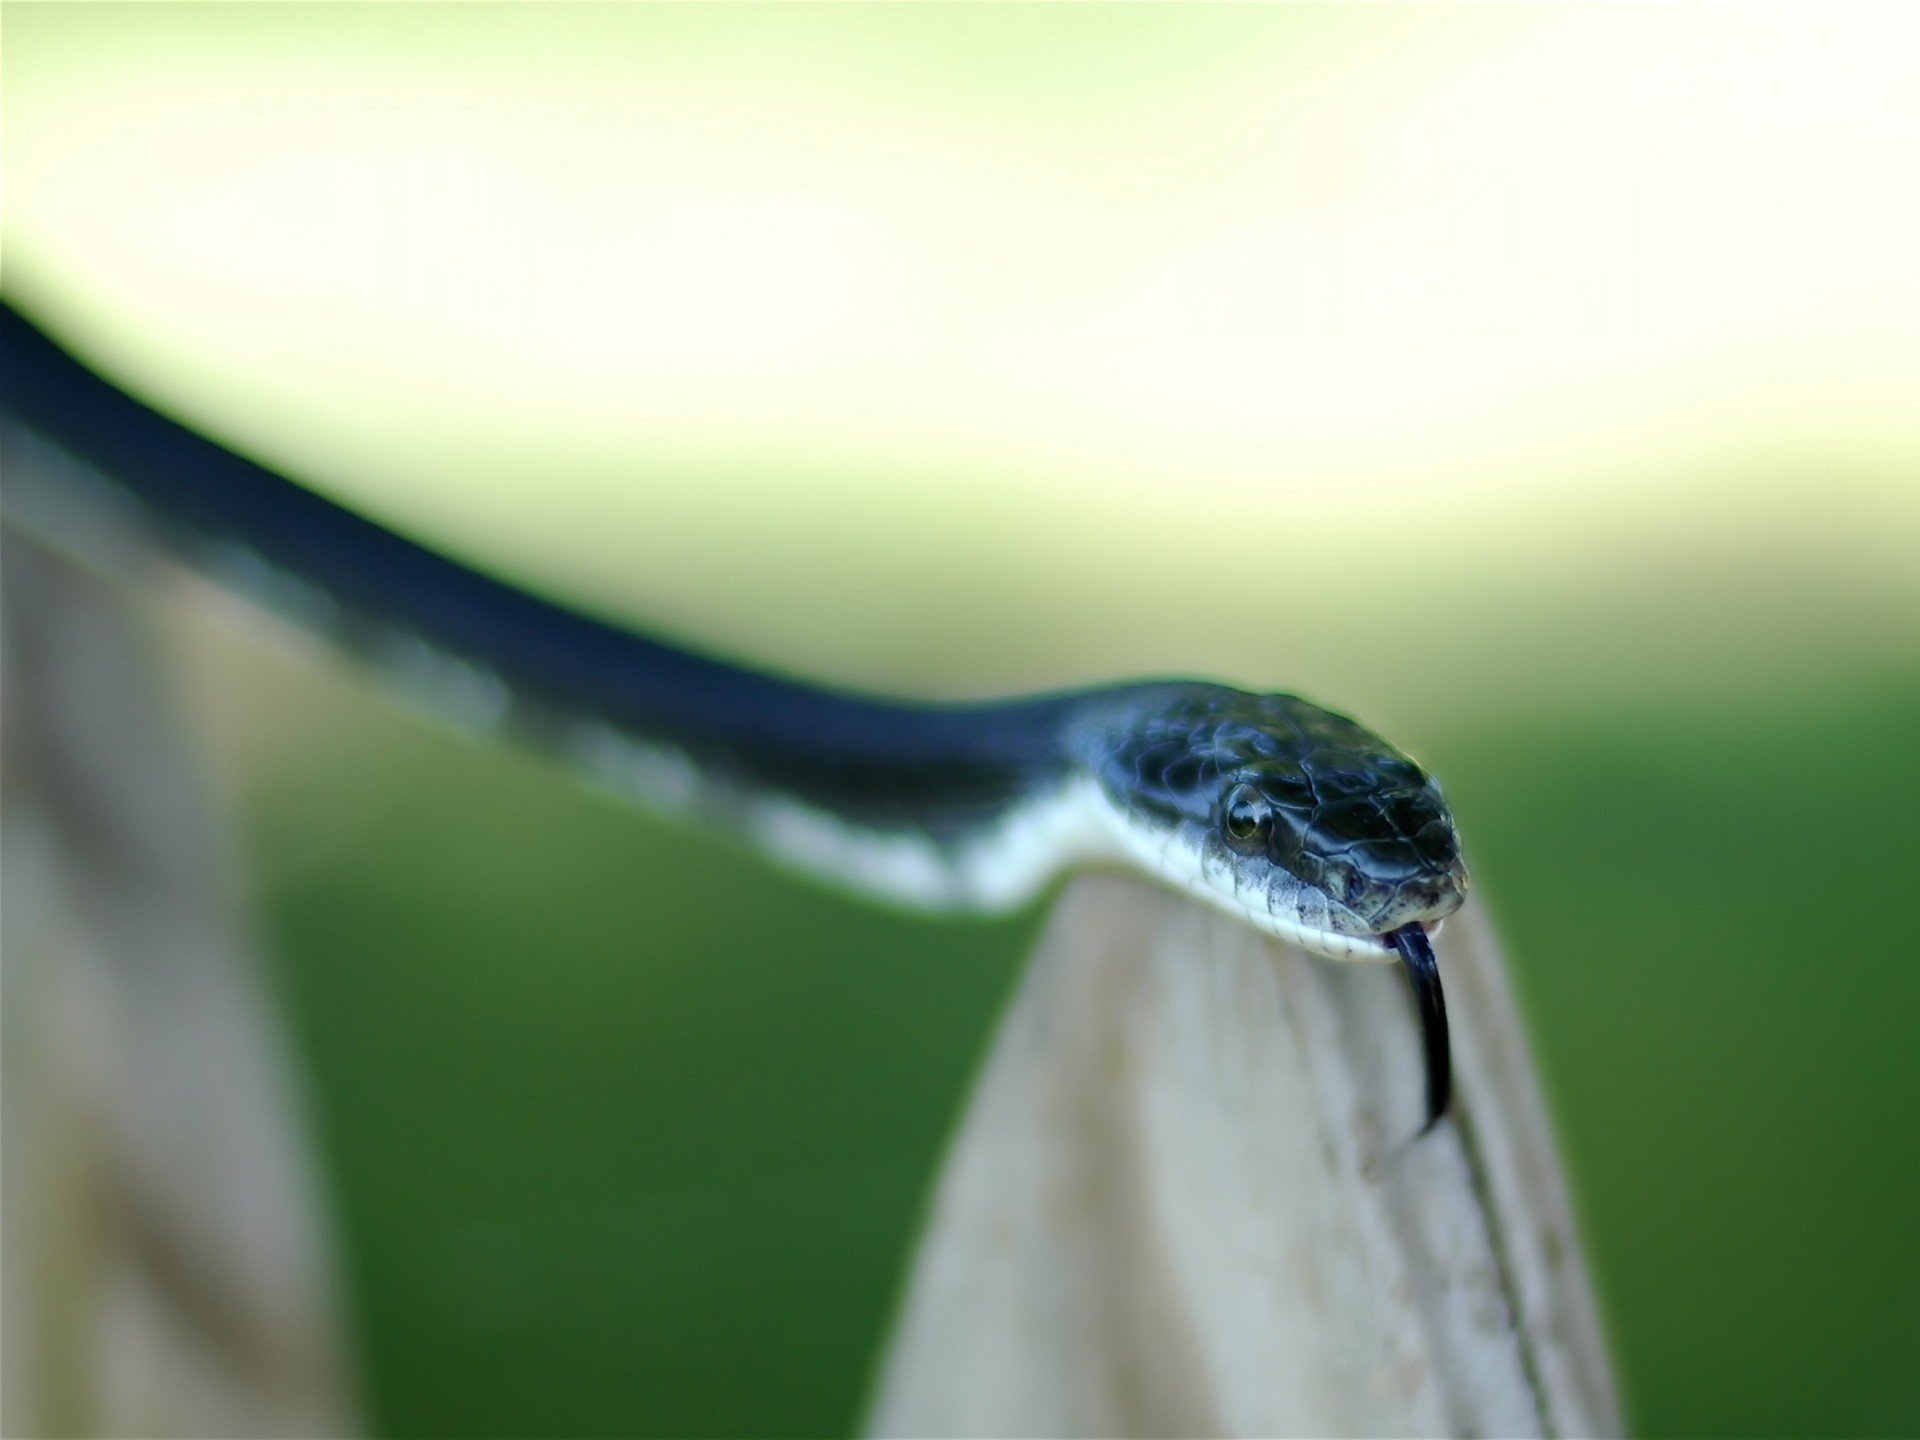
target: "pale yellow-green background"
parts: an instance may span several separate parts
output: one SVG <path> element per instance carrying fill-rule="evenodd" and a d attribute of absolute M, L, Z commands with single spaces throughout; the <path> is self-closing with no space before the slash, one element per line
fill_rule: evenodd
<path fill-rule="evenodd" d="M 540 589 L 764 665 L 883 688 L 955 695 L 1168 670 L 1299 689 L 1372 719 L 1437 765 L 1512 938 L 1568 1133 L 1639 1419 L 1656 1431 L 1910 1430 L 1917 1424 L 1911 1013 L 1920 705 L 1920 23 L 1899 8 L 86 6 L 13 4 L 1 35 L 5 291 L 144 396 L 370 513 Z M 724 850 L 580 798 L 540 765 L 470 749 L 384 713 L 356 683 L 200 600 L 168 621 L 186 692 L 230 785 L 334 1156 L 376 1417 L 394 1430 L 811 1430 L 846 1426 L 919 1187 L 1022 932 L 907 926 L 796 888 Z"/>

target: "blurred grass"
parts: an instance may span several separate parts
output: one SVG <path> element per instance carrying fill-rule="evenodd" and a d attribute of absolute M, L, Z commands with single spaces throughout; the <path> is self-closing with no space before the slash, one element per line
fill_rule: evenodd
<path fill-rule="evenodd" d="M 850 1430 L 937 1154 L 1033 924 L 926 924 L 857 906 L 767 869 L 712 838 L 627 813 L 538 759 L 465 741 L 388 710 L 358 678 L 248 644 L 220 663 L 263 727 L 281 710 L 327 709 L 322 740 L 282 751 L 242 792 L 248 851 L 336 1177 L 376 1416 L 396 1434 L 821 1434 Z M 1411 737 L 1446 779 L 1511 948 L 1563 1127 L 1639 1433 L 1662 1435 L 1902 1433 L 1920 1421 L 1913 1367 L 1920 1175 L 1910 1161 L 1920 970 L 1900 927 L 1920 809 L 1920 672 L 1879 672 L 1816 695 L 1783 690 L 1776 703 L 1517 711 Z"/>

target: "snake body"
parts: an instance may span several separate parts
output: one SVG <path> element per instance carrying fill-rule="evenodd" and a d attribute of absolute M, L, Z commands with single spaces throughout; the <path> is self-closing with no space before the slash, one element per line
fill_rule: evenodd
<path fill-rule="evenodd" d="M 1140 869 L 1311 953 L 1334 959 L 1400 959 L 1416 988 L 1427 1047 L 1429 1125 L 1449 1099 L 1446 1018 L 1427 933 L 1462 903 L 1468 881 L 1454 824 L 1437 784 L 1409 756 L 1349 718 L 1299 698 L 1188 680 L 1154 680 L 960 706 L 913 703 L 828 689 L 705 656 L 600 621 L 483 574 L 376 524 L 174 422 L 105 380 L 11 305 L 0 305 L 0 395 L 12 442 L 52 445 L 105 497 L 132 497 L 140 517 L 188 560 L 285 611 L 467 719 L 524 737 L 648 805 L 723 826 L 770 855 L 860 894 L 927 911 L 1001 911 L 1022 905 L 1067 866 L 1116 862 Z"/>

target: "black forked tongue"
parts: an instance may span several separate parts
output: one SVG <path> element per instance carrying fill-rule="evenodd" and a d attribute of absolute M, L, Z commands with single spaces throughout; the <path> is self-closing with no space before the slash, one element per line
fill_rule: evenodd
<path fill-rule="evenodd" d="M 1414 922 L 1387 933 L 1386 937 L 1398 952 L 1416 1000 L 1422 1029 L 1429 1115 L 1419 1134 L 1430 1132 L 1447 1111 L 1451 1097 L 1450 1039 L 1443 992 L 1434 954 L 1423 927 Z"/>

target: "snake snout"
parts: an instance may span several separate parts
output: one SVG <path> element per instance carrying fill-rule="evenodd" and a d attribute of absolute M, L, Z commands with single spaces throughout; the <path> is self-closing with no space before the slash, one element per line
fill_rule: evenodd
<path fill-rule="evenodd" d="M 1383 934 L 1409 924 L 1431 925 L 1455 912 L 1463 904 L 1469 881 L 1465 867 L 1456 854 L 1436 862 L 1404 869 L 1398 874 L 1377 876 L 1350 889 L 1349 908 L 1360 917 L 1370 933 Z"/>
<path fill-rule="evenodd" d="M 1464 865 L 1457 862 L 1444 872 L 1424 877 L 1407 886 L 1402 898 L 1403 918 L 1389 921 L 1389 927 L 1415 921 L 1425 924 L 1432 924 L 1454 913 L 1464 902 L 1468 886 L 1468 877 Z"/>
<path fill-rule="evenodd" d="M 1442 919 L 1459 909 L 1464 901 L 1467 885 L 1465 866 L 1457 862 L 1445 870 L 1429 873 L 1409 882 L 1401 888 L 1398 898 L 1399 918 L 1390 918 L 1384 928 L 1391 929 L 1411 922 L 1430 923 Z"/>

